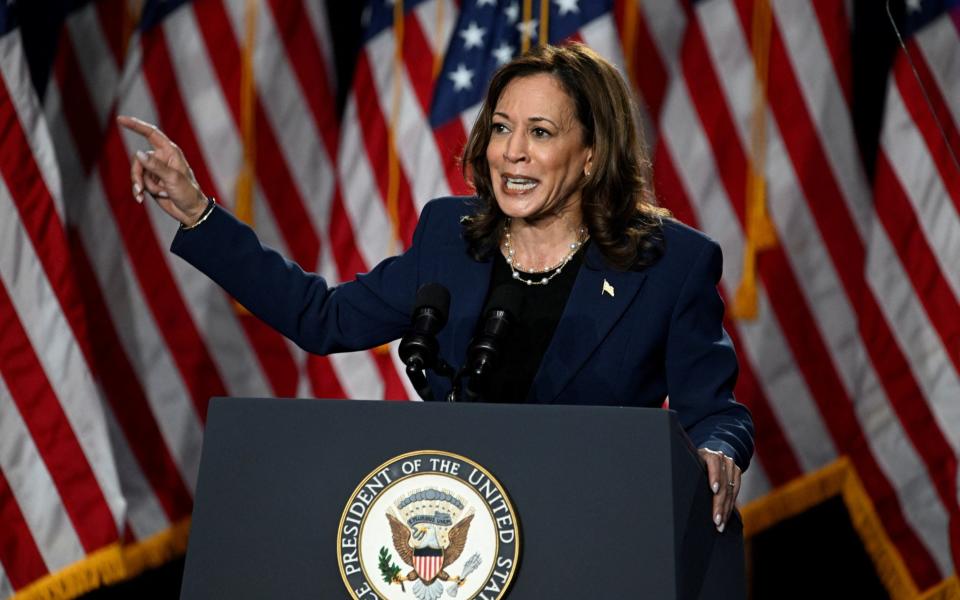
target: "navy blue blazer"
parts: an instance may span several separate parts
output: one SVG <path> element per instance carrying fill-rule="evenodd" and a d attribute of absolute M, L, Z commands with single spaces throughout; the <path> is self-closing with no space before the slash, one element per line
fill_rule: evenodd
<path fill-rule="evenodd" d="M 660 407 L 666 397 L 695 446 L 723 451 L 745 470 L 753 452 L 753 425 L 748 409 L 735 401 L 732 392 L 738 369 L 734 348 L 722 325 L 723 305 L 716 289 L 723 268 L 720 247 L 704 235 L 671 219 L 664 221 L 665 252 L 659 261 L 644 270 L 622 271 L 609 267 L 595 244 L 590 244 L 560 321 L 526 398 L 529 403 L 579 404 Z M 209 276 L 249 310 L 309 352 L 320 354 L 371 348 L 401 337 L 407 330 L 417 290 L 422 283 L 440 283 L 451 292 L 449 322 L 437 337 L 443 358 L 452 366 L 462 365 L 487 294 L 493 262 L 470 259 L 461 235 L 460 219 L 471 211 L 468 198 L 443 198 L 429 202 L 422 211 L 410 249 L 398 256 L 389 258 L 350 282 L 331 287 L 320 275 L 307 273 L 258 241 L 254 232 L 218 206 L 202 226 L 177 233 L 171 250 Z M 430 373 L 428 378 L 436 398 L 445 398 L 448 382 Z M 602 293 L 605 283 L 612 287 L 613 295 Z"/>

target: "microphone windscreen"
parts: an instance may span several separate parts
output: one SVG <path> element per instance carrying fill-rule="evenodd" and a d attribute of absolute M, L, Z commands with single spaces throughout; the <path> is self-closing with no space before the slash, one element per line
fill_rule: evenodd
<path fill-rule="evenodd" d="M 449 292 L 443 285 L 436 283 L 428 283 L 421 286 L 417 293 L 413 312 L 416 314 L 423 308 L 432 308 L 442 317 L 442 321 L 446 321 L 449 312 L 450 298 Z"/>
<path fill-rule="evenodd" d="M 493 290 L 484 312 L 485 314 L 492 310 L 501 310 L 507 313 L 512 320 L 516 320 L 521 310 L 524 298 L 521 290 L 518 286 L 508 285 L 501 285 Z"/>

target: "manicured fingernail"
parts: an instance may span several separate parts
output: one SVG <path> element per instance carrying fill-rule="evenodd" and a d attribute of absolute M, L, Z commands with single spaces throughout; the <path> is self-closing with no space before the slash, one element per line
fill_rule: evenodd
<path fill-rule="evenodd" d="M 719 490 L 719 483 L 717 482 L 713 482 L 712 486 L 712 490 L 715 495 Z"/>
<path fill-rule="evenodd" d="M 717 526 L 721 526 L 722 517 L 720 513 L 716 513 L 715 518 L 714 516 L 714 521 Z"/>
<path fill-rule="evenodd" d="M 724 533 L 723 532 L 725 528 L 725 523 L 721 523 L 717 528 L 720 533 Z"/>
<path fill-rule="evenodd" d="M 140 185 L 141 184 L 136 183 L 134 184 L 133 185 L 133 195 L 136 196 L 140 195 L 142 189 Z"/>
<path fill-rule="evenodd" d="M 144 195 L 141 193 L 136 196 L 136 201 L 141 204 L 143 203 L 144 199 Z"/>
<path fill-rule="evenodd" d="M 137 150 L 136 153 L 137 158 L 142 162 L 146 162 L 147 158 L 148 158 L 146 153 L 141 150 Z"/>
<path fill-rule="evenodd" d="M 157 196 L 163 198 L 169 198 L 169 193 L 165 191 L 161 191 L 157 193 Z"/>

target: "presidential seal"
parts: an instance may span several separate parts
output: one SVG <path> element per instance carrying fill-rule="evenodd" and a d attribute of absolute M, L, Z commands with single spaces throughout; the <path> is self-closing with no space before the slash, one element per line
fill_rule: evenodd
<path fill-rule="evenodd" d="M 502 598 L 513 578 L 519 554 L 519 530 L 515 512 L 502 485 L 484 468 L 467 458 L 449 452 L 424 450 L 409 453 L 394 458 L 375 469 L 359 484 L 346 504 L 340 523 L 337 542 L 340 572 L 351 597 L 358 600 L 439 600 L 445 593 L 451 598 L 490 600 Z"/>

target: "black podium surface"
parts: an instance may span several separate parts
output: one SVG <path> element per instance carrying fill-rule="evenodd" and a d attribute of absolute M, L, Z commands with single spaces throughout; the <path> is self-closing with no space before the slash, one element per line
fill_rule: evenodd
<path fill-rule="evenodd" d="M 662 410 L 608 407 L 217 398 L 210 405 L 181 598 L 350 598 L 339 571 L 337 533 L 346 503 L 357 486 L 374 468 L 395 456 L 418 450 L 441 450 L 465 456 L 486 468 L 505 488 L 519 517 L 520 557 L 508 598 L 745 598 L 742 525 L 735 513 L 721 535 L 710 522 L 711 495 L 701 463 L 670 412 Z"/>

